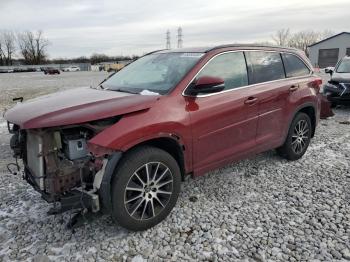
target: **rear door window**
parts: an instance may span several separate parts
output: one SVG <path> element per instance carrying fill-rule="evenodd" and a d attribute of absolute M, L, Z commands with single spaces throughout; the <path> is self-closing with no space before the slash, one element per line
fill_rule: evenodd
<path fill-rule="evenodd" d="M 197 77 L 197 79 L 202 76 L 206 76 L 217 77 L 224 79 L 225 89 L 223 90 L 228 90 L 248 85 L 248 80 L 246 64 L 243 52 L 232 52 L 228 53 L 225 53 L 217 56 L 212 59 L 200 72 Z"/>
<path fill-rule="evenodd" d="M 249 79 L 250 84 L 254 84 L 259 83 L 276 80 L 285 78 L 285 74 L 281 57 L 280 53 L 276 52 L 256 51 L 245 51 L 246 56 L 248 69 Z"/>
<path fill-rule="evenodd" d="M 286 76 L 289 77 L 305 76 L 310 74 L 310 70 L 309 69 L 301 59 L 296 56 L 291 54 L 283 53 L 282 55 L 283 61 L 285 68 L 286 72 Z"/>

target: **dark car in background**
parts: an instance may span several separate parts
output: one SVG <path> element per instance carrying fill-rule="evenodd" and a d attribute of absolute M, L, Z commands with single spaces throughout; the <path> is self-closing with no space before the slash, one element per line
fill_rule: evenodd
<path fill-rule="evenodd" d="M 44 68 L 43 71 L 45 75 L 48 74 L 60 74 L 60 73 L 59 69 L 50 67 L 46 67 L 48 68 Z"/>
<path fill-rule="evenodd" d="M 340 105 L 350 105 L 350 56 L 346 56 L 338 62 L 334 69 L 330 68 L 326 68 L 325 72 L 330 74 L 331 78 L 328 82 L 324 87 L 324 93 L 327 97 L 327 98 L 331 103 L 333 107 Z"/>

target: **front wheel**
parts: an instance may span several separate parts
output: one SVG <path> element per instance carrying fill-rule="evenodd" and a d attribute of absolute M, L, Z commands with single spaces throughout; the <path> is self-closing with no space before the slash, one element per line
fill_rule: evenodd
<path fill-rule="evenodd" d="M 307 114 L 301 112 L 296 115 L 291 124 L 289 130 L 285 143 L 281 147 L 277 149 L 279 155 L 289 160 L 296 160 L 302 157 L 305 153 L 309 145 L 311 138 L 312 126 L 310 118 Z"/>
<path fill-rule="evenodd" d="M 157 148 L 151 147 L 139 147 L 127 153 L 118 166 L 112 182 L 112 218 L 124 228 L 134 231 L 145 230 L 156 225 L 166 218 L 175 205 L 180 191 L 181 177 L 180 169 L 175 159 L 167 152 Z"/>

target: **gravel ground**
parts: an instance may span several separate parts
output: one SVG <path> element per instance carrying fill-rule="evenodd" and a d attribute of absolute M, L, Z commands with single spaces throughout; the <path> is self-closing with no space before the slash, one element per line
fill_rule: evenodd
<path fill-rule="evenodd" d="M 4 121 L 0 122 L 0 221 L 0 261 L 25 260 L 32 261 L 135 261 L 192 260 L 215 261 L 339 261 L 350 260 L 350 108 L 337 108 L 334 117 L 321 121 L 314 138 L 305 156 L 298 161 L 289 162 L 278 157 L 274 151 L 270 151 L 210 173 L 203 177 L 185 180 L 178 203 L 169 217 L 159 225 L 144 232 L 132 233 L 114 225 L 109 217 L 105 216 L 72 232 L 64 227 L 71 214 L 52 216 L 45 215 L 50 205 L 43 201 L 37 193 L 18 176 L 9 175 L 4 164 L 9 162 L 11 154 L 8 147 L 8 136 Z"/>

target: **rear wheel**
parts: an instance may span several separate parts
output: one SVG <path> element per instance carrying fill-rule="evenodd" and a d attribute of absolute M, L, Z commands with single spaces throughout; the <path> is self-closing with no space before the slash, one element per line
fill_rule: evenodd
<path fill-rule="evenodd" d="M 296 115 L 291 124 L 289 130 L 285 143 L 281 147 L 277 149 L 279 155 L 289 160 L 296 160 L 302 157 L 305 153 L 309 145 L 311 137 L 312 127 L 310 117 L 306 114 L 301 112 Z"/>
<path fill-rule="evenodd" d="M 118 166 L 112 184 L 112 217 L 123 227 L 133 231 L 138 231 L 147 229 L 161 222 L 171 211 L 175 205 L 180 191 L 181 175 L 179 167 L 175 159 L 167 152 L 157 148 L 149 147 L 142 147 L 129 151 Z"/>

